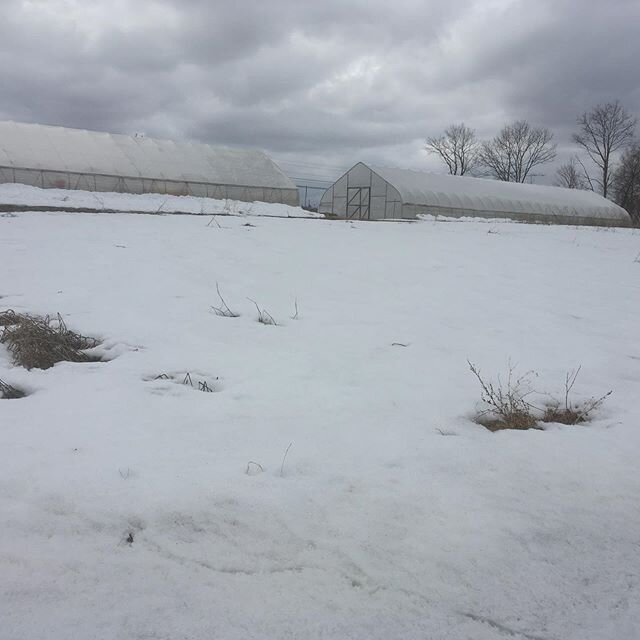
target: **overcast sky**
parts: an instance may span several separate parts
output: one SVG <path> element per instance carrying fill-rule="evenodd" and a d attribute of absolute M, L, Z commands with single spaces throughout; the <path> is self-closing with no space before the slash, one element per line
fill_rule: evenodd
<path fill-rule="evenodd" d="M 423 152 L 424 137 L 439 133 L 448 123 L 462 121 L 476 128 L 480 137 L 492 136 L 504 122 L 521 117 L 553 129 L 563 154 L 567 154 L 576 115 L 596 103 L 617 98 L 631 111 L 640 115 L 640 0 L 316 0 L 0 0 L 0 118 L 94 129 L 262 148 L 273 154 L 291 174 L 329 176 L 358 160 L 416 169 L 442 170 L 437 160 Z"/>

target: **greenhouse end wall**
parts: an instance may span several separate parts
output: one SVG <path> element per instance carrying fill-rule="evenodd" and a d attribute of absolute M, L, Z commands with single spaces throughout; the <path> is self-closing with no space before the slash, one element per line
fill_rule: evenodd
<path fill-rule="evenodd" d="M 347 219 L 360 219 L 373 220 L 396 219 L 404 217 L 401 198 L 397 190 L 390 184 L 362 163 L 358 163 L 340 178 L 323 194 L 319 207 L 319 212 L 329 216 Z"/>

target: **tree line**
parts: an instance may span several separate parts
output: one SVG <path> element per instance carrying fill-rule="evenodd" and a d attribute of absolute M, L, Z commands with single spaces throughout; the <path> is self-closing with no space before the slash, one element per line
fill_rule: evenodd
<path fill-rule="evenodd" d="M 640 223 L 640 142 L 635 137 L 637 118 L 625 110 L 618 100 L 596 106 L 580 115 L 576 121 L 576 130 L 571 139 L 577 148 L 576 153 L 556 171 L 554 185 L 567 188 L 593 190 L 614 201 L 628 211 L 635 223 Z M 544 127 L 535 127 L 525 120 L 518 120 L 504 126 L 495 137 L 487 141 L 479 140 L 474 129 L 462 123 L 449 126 L 441 135 L 427 138 L 425 147 L 428 152 L 435 154 L 443 161 L 452 175 L 470 175 L 490 177 L 503 181 L 524 183 L 534 178 L 538 168 L 554 160 L 558 154 L 552 131 Z"/>

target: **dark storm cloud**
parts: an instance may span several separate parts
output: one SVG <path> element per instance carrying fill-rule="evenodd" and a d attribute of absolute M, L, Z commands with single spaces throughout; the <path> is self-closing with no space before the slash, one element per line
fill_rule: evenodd
<path fill-rule="evenodd" d="M 596 103 L 617 98 L 631 110 L 638 111 L 640 107 L 640 67 L 637 62 L 640 51 L 637 35 L 640 18 L 640 3 L 636 1 L 618 0 L 606 3 L 561 0 L 538 5 L 538 28 L 521 32 L 517 30 L 524 20 L 515 12 L 511 12 L 507 24 L 518 34 L 518 38 L 481 51 L 471 72 L 478 75 L 486 68 L 500 69 L 503 102 L 514 116 L 519 114 L 554 129 L 559 137 L 568 136 L 574 126 L 576 115 Z"/>
<path fill-rule="evenodd" d="M 463 120 L 488 137 L 507 120 L 522 117 L 554 129 L 561 144 L 569 141 L 576 114 L 597 102 L 618 97 L 631 111 L 640 112 L 637 29 L 640 2 L 623 0 L 537 0 L 386 1 L 378 0 L 307 2 L 301 0 L 239 1 L 171 0 L 113 0 L 106 2 L 79 0 L 2 0 L 0 22 L 0 117 L 169 137 L 186 137 L 211 142 L 262 147 L 285 159 L 341 165 L 361 158 L 405 166 L 438 168 L 421 150 L 422 140 L 454 121 Z"/>

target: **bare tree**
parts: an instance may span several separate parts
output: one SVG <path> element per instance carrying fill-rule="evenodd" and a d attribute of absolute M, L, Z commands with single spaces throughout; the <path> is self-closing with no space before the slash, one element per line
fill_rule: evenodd
<path fill-rule="evenodd" d="M 444 161 L 452 175 L 464 175 L 470 172 L 478 165 L 480 146 L 474 130 L 462 123 L 449 126 L 441 136 L 428 138 L 425 146 L 426 152 L 437 154 Z"/>
<path fill-rule="evenodd" d="M 578 161 L 574 156 L 570 160 L 559 167 L 556 172 L 556 177 L 554 181 L 555 186 L 573 189 L 588 189 L 588 187 L 581 168 Z"/>
<path fill-rule="evenodd" d="M 532 127 L 527 121 L 521 120 L 505 126 L 494 139 L 483 144 L 480 156 L 481 164 L 485 166 L 491 174 L 499 180 L 511 182 L 525 182 L 534 168 L 551 161 L 556 157 L 556 145 L 552 143 L 553 135 L 547 128 Z"/>
<path fill-rule="evenodd" d="M 583 113 L 577 120 L 579 132 L 573 135 L 574 142 L 587 152 L 588 156 L 598 169 L 599 177 L 591 176 L 585 170 L 586 176 L 590 183 L 598 187 L 603 196 L 607 197 L 613 180 L 612 161 L 612 155 L 629 144 L 633 137 L 636 123 L 636 119 L 629 114 L 618 101 L 595 106 L 591 111 Z"/>
<path fill-rule="evenodd" d="M 612 183 L 612 190 L 616 203 L 626 209 L 636 225 L 640 225 L 640 144 L 636 142 L 633 146 L 626 149 L 617 168 L 614 173 Z"/>

